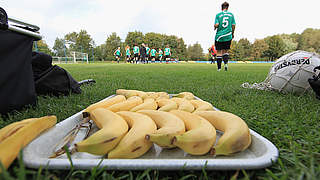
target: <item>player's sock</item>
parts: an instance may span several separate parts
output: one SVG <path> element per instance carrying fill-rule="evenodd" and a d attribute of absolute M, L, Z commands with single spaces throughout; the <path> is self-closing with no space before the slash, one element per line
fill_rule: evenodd
<path fill-rule="evenodd" d="M 230 54 L 226 53 L 225 54 L 224 53 L 222 57 L 225 65 L 224 68 L 225 66 L 225 71 L 229 70 L 228 69 L 228 65 L 229 55 Z"/>
<path fill-rule="evenodd" d="M 216 61 L 217 59 L 217 63 L 218 71 L 222 70 L 221 69 L 222 59 L 222 56 L 217 56 Z"/>

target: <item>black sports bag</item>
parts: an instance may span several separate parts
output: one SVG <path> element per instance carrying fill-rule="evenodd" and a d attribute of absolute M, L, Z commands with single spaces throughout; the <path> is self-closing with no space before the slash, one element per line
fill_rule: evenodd
<path fill-rule="evenodd" d="M 320 72 L 317 76 L 313 76 L 313 78 L 309 78 L 308 81 L 311 87 L 315 93 L 316 94 L 316 98 L 320 100 Z M 318 66 L 314 68 L 314 72 L 316 72 L 316 70 L 320 70 L 320 66 Z"/>
<path fill-rule="evenodd" d="M 39 76 L 35 81 L 35 87 L 37 95 L 52 95 L 56 96 L 63 95 L 68 95 L 71 93 L 81 94 L 81 89 L 79 83 L 64 69 L 56 65 L 53 66 L 52 66 L 41 74 Z"/>

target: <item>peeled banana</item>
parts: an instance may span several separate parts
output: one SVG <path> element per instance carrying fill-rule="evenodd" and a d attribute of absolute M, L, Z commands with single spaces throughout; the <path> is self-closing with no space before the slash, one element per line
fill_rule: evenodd
<path fill-rule="evenodd" d="M 131 90 L 121 89 L 117 89 L 116 92 L 117 95 L 123 95 L 127 98 L 129 98 L 133 96 L 138 96 L 142 98 L 143 99 L 147 97 L 147 93 L 142 91 L 136 90 Z"/>
<path fill-rule="evenodd" d="M 189 112 L 193 112 L 195 108 L 194 107 L 189 100 L 188 100 L 184 98 L 179 98 L 175 97 L 170 99 L 176 102 L 178 106 L 178 110 L 186 111 Z"/>
<path fill-rule="evenodd" d="M 56 116 L 44 116 L 44 117 L 33 119 L 28 123 L 24 126 L 4 139 L 0 144 L 0 160 L 3 166 L 7 169 L 17 156 L 22 148 L 26 146 L 28 144 L 41 133 L 46 130 L 55 125 L 57 121 L 57 120 Z M 1 173 L 1 168 L 0 171 Z"/>
<path fill-rule="evenodd" d="M 191 100 L 195 99 L 195 97 L 193 93 L 189 92 L 180 92 L 180 93 L 174 96 L 174 97 L 183 98 L 188 99 L 186 100 Z"/>
<path fill-rule="evenodd" d="M 133 108 L 143 103 L 143 99 L 141 97 L 137 96 L 133 96 L 127 99 L 127 100 L 113 105 L 108 107 L 109 108 L 105 108 L 113 112 L 124 111 L 128 111 Z"/>
<path fill-rule="evenodd" d="M 183 150 L 188 153 L 194 155 L 202 155 L 207 153 L 210 151 L 216 140 L 216 129 L 205 119 L 195 114 L 193 114 L 189 112 L 178 110 L 173 110 L 169 112 L 172 113 L 184 121 L 185 125 L 187 131 L 183 134 L 177 135 L 173 138 L 173 145 L 175 145 Z"/>
<path fill-rule="evenodd" d="M 144 102 L 141 104 L 132 108 L 132 109 L 129 110 L 133 112 L 134 112 L 145 109 L 146 110 L 155 110 L 159 107 L 158 106 L 155 100 L 151 98 L 144 99 Z"/>
<path fill-rule="evenodd" d="M 155 132 L 157 128 L 157 127 L 153 120 L 149 117 L 143 114 L 134 112 L 124 111 L 119 111 L 121 112 L 117 112 L 117 114 L 124 118 L 127 122 L 130 128 L 129 132 L 125 135 L 117 146 L 112 150 L 108 153 L 108 158 L 112 159 L 117 158 L 130 158 L 128 159 L 136 158 L 141 156 L 145 153 L 151 148 L 153 144 L 149 141 L 145 139 L 146 134 L 151 134 Z"/>
<path fill-rule="evenodd" d="M 167 112 L 171 110 L 179 108 L 178 107 L 178 106 L 176 102 L 171 100 L 172 99 L 159 99 L 156 101 L 159 107 L 158 111 L 165 111 Z"/>
<path fill-rule="evenodd" d="M 177 146 L 173 145 L 172 144 L 172 140 L 175 135 L 181 134 L 185 132 L 185 125 L 183 121 L 179 118 L 171 113 L 162 111 L 152 110 L 141 110 L 137 113 L 141 113 L 146 115 L 153 119 L 156 124 L 158 128 L 154 133 L 151 133 L 146 136 L 147 139 L 155 143 L 161 147 L 166 148 L 172 148 Z"/>
<path fill-rule="evenodd" d="M 223 135 L 219 139 L 217 143 L 212 150 L 212 154 L 219 155 L 227 155 L 245 150 L 250 146 L 251 142 L 251 138 L 250 131 L 246 123 L 239 117 L 231 113 L 222 111 L 199 111 L 194 113 L 206 119 L 218 130 L 223 131 Z"/>
<path fill-rule="evenodd" d="M 213 111 L 214 109 L 211 103 L 201 100 L 190 100 L 190 103 L 195 107 L 195 111 L 193 112 L 200 111 Z"/>
<path fill-rule="evenodd" d="M 122 102 L 126 100 L 125 96 L 121 95 L 117 95 L 113 97 L 96 103 L 89 106 L 83 111 L 85 112 L 89 112 L 89 113 L 93 110 L 97 108 L 106 108 L 112 105 Z"/>
<path fill-rule="evenodd" d="M 116 146 L 128 131 L 128 125 L 126 121 L 122 117 L 115 113 L 111 111 L 104 108 L 98 108 L 91 111 L 90 116 L 95 123 L 100 129 L 86 139 L 75 144 L 76 151 L 81 152 L 85 152 L 97 155 L 105 155 Z"/>

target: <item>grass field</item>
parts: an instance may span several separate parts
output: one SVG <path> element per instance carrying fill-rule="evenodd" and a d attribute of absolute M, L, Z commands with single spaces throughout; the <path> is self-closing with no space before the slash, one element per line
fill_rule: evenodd
<path fill-rule="evenodd" d="M 320 112 L 319 107 L 320 101 L 316 99 L 314 94 L 310 93 L 303 96 L 297 96 L 290 94 L 285 95 L 275 92 L 244 89 L 239 86 L 245 82 L 251 83 L 263 81 L 266 77 L 271 64 L 230 64 L 228 72 L 217 72 L 216 65 L 202 64 L 140 64 L 136 65 L 130 64 L 71 64 L 61 66 L 68 70 L 77 81 L 91 78 L 97 81 L 96 85 L 83 87 L 83 93 L 79 95 L 73 95 L 66 97 L 38 97 L 38 107 L 13 113 L 6 119 L 0 117 L 0 128 L 12 122 L 31 117 L 37 117 L 52 114 L 57 116 L 59 122 L 80 111 L 89 105 L 115 93 L 116 89 L 122 88 L 127 89 L 137 89 L 145 91 L 165 91 L 169 93 L 178 93 L 184 91 L 190 91 L 202 99 L 210 102 L 218 109 L 234 113 L 245 120 L 250 128 L 268 139 L 276 145 L 280 153 L 278 161 L 266 169 L 255 170 L 223 171 L 209 171 L 204 169 L 200 171 L 156 171 L 152 170 L 138 171 L 114 171 L 108 170 L 99 172 L 94 170 L 85 171 L 37 170 L 25 168 L 16 160 L 8 170 L 8 174 L 0 175 L 0 179 L 20 178 L 33 179 L 63 179 L 67 177 L 74 179 L 92 179 L 96 178 L 103 179 L 231 179 L 320 179 Z"/>

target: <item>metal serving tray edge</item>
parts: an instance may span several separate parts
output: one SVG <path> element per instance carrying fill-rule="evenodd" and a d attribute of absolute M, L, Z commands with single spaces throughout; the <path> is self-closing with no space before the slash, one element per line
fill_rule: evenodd
<path fill-rule="evenodd" d="M 242 152 L 227 156 L 214 156 L 210 155 L 194 156 L 184 153 L 180 148 L 168 149 L 163 149 L 156 145 L 153 146 L 146 154 L 139 158 L 135 159 L 105 159 L 101 156 L 96 156 L 85 153 L 80 153 L 78 152 L 72 155 L 72 161 L 74 169 L 90 169 L 99 165 L 99 167 L 106 167 L 111 170 L 141 170 L 145 169 L 168 170 L 200 170 L 204 167 L 209 170 L 225 170 L 248 169 L 259 169 L 267 167 L 277 160 L 279 153 L 275 145 L 261 135 L 250 129 L 250 131 L 252 138 L 252 143 L 249 148 Z M 71 163 L 65 154 L 56 158 L 47 158 L 53 153 L 55 145 L 62 140 L 69 131 L 76 125 L 80 123 L 82 119 L 82 111 L 81 111 L 58 123 L 54 127 L 43 133 L 39 137 L 35 139 L 27 146 L 23 149 L 23 160 L 26 166 L 32 168 L 44 167 L 50 169 L 71 169 Z M 76 141 L 81 139 L 81 135 L 86 134 L 80 130 L 79 135 L 80 137 L 77 136 Z M 113 97 L 114 95 L 105 98 L 107 99 Z"/>

